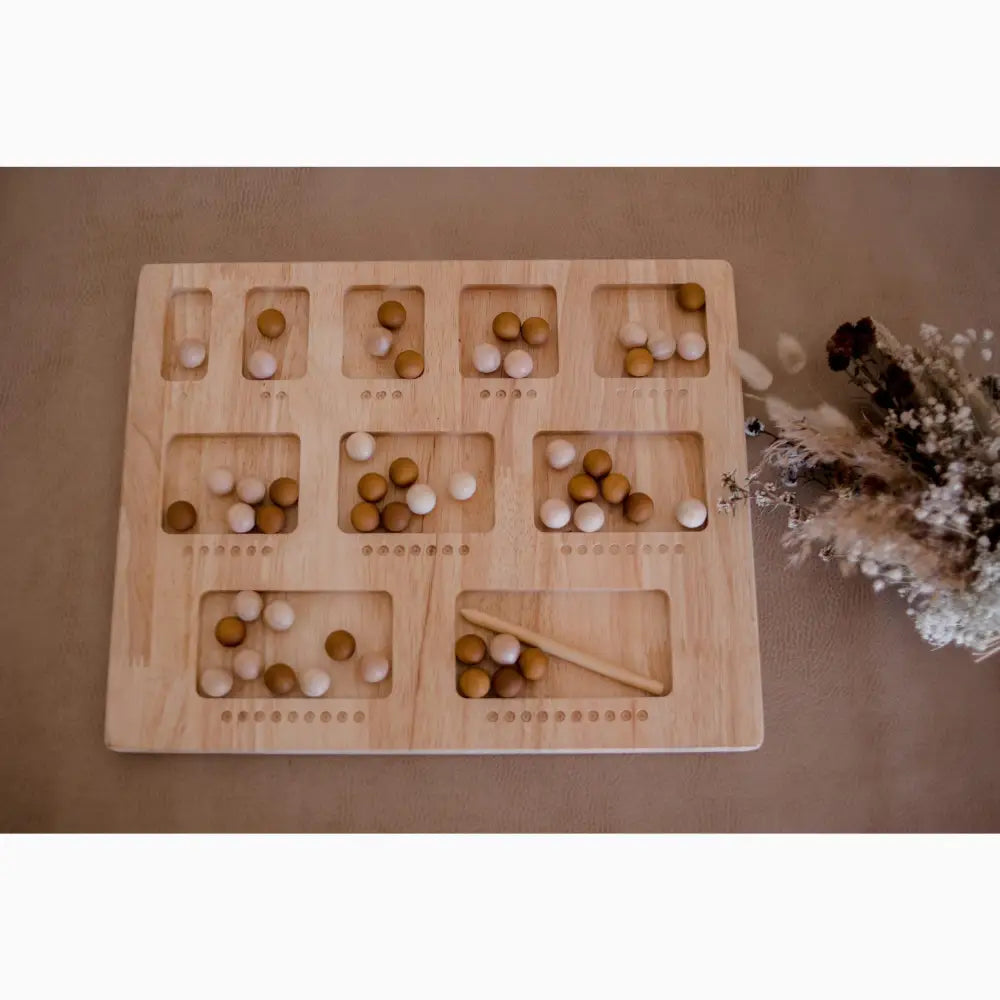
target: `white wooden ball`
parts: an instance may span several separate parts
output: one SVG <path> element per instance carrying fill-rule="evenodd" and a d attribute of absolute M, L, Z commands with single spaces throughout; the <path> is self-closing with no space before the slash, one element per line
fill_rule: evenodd
<path fill-rule="evenodd" d="M 473 366 L 479 372 L 485 374 L 492 373 L 499 369 L 502 359 L 500 350 L 494 344 L 478 344 L 473 351 Z"/>
<path fill-rule="evenodd" d="M 634 321 L 630 321 L 623 324 L 619 331 L 618 338 L 621 345 L 628 349 L 645 346 L 648 338 L 647 330 L 640 324 Z"/>
<path fill-rule="evenodd" d="M 206 477 L 206 484 L 210 492 L 217 496 L 225 496 L 229 494 L 233 491 L 235 483 L 235 479 L 231 470 L 225 467 L 218 467 L 209 471 Z"/>
<path fill-rule="evenodd" d="M 256 649 L 240 648 L 235 655 L 233 661 L 233 669 L 236 676 L 245 681 L 252 681 L 259 677 L 263 669 L 264 661 L 263 654 Z"/>
<path fill-rule="evenodd" d="M 706 522 L 708 512 L 705 504 L 697 498 L 688 498 L 679 502 L 675 510 L 675 517 L 681 525 L 689 529 L 698 529 Z"/>
<path fill-rule="evenodd" d="M 407 490 L 405 498 L 407 506 L 414 515 L 428 515 L 434 508 L 436 504 L 436 494 L 430 486 L 424 483 L 415 483 Z"/>
<path fill-rule="evenodd" d="M 568 503 L 558 498 L 551 498 L 544 501 L 540 508 L 540 519 L 545 526 L 550 529 L 560 529 L 566 526 L 570 521 L 572 514 Z"/>
<path fill-rule="evenodd" d="M 255 513 L 252 507 L 245 503 L 239 502 L 231 505 L 227 511 L 227 522 L 231 530 L 236 533 L 247 533 L 253 530 L 255 523 Z"/>
<path fill-rule="evenodd" d="M 331 682 L 329 674 L 321 668 L 311 668 L 298 675 L 299 685 L 303 693 L 308 697 L 321 697 L 328 691 Z"/>
<path fill-rule="evenodd" d="M 263 599 L 258 592 L 250 590 L 243 590 L 236 594 L 233 601 L 233 613 L 244 622 L 253 622 L 259 618 L 263 608 Z"/>
<path fill-rule="evenodd" d="M 545 453 L 547 462 L 552 469 L 559 470 L 566 469 L 576 458 L 576 449 L 571 442 L 562 439 L 554 439 L 547 445 Z"/>
<path fill-rule="evenodd" d="M 500 633 L 493 636 L 489 644 L 489 650 L 490 658 L 496 663 L 502 665 L 511 665 L 517 662 L 521 651 L 521 644 L 515 636 L 505 633 Z"/>
<path fill-rule="evenodd" d="M 477 489 L 477 482 L 475 476 L 466 471 L 461 471 L 453 474 L 449 480 L 449 493 L 455 500 L 464 501 L 472 497 L 475 493 Z"/>
<path fill-rule="evenodd" d="M 295 614 L 293 608 L 286 600 L 275 600 L 268 604 L 263 611 L 263 618 L 266 625 L 274 631 L 288 631 L 295 622 Z"/>
<path fill-rule="evenodd" d="M 195 339 L 185 339 L 178 345 L 177 352 L 179 363 L 186 369 L 195 369 L 201 366 L 205 360 L 207 353 L 207 348 L 203 341 Z"/>
<path fill-rule="evenodd" d="M 267 487 L 263 480 L 252 476 L 246 476 L 239 479 L 236 483 L 236 492 L 238 497 L 246 504 L 255 504 L 261 502 L 267 494 Z"/>
<path fill-rule="evenodd" d="M 648 348 L 655 361 L 659 361 L 666 360 L 673 356 L 677 348 L 677 344 L 675 339 L 672 334 L 657 330 L 649 339 Z"/>
<path fill-rule="evenodd" d="M 603 509 L 595 502 L 585 502 L 577 507 L 573 515 L 574 525 L 582 532 L 590 533 L 598 531 L 604 526 L 605 516 Z"/>
<path fill-rule="evenodd" d="M 276 357 L 268 351 L 259 349 L 252 352 L 247 360 L 247 369 L 252 377 L 258 379 L 269 379 L 275 375 L 278 365 Z"/>
<path fill-rule="evenodd" d="M 698 331 L 690 331 L 681 334 L 677 341 L 677 350 L 680 356 L 686 360 L 692 361 L 701 358 L 705 353 L 707 349 L 707 344 L 705 339 Z"/>
<path fill-rule="evenodd" d="M 392 347 L 393 340 L 392 335 L 389 331 L 385 330 L 371 331 L 365 338 L 365 348 L 368 354 L 374 357 L 383 358 L 388 354 Z"/>
<path fill-rule="evenodd" d="M 504 357 L 503 366 L 505 373 L 512 378 L 519 379 L 529 376 L 533 369 L 533 361 L 531 356 L 526 350 L 516 349 L 511 351 Z"/>
<path fill-rule="evenodd" d="M 367 683 L 376 684 L 381 682 L 387 678 L 390 672 L 390 665 L 388 657 L 382 652 L 369 652 L 362 655 L 359 662 L 362 677 Z"/>
<path fill-rule="evenodd" d="M 364 462 L 369 460 L 373 457 L 375 450 L 375 439 L 371 434 L 364 432 L 354 432 L 346 439 L 345 449 L 349 458 L 357 462 Z"/>
<path fill-rule="evenodd" d="M 200 680 L 200 688 L 203 694 L 209 697 L 216 698 L 223 697 L 229 693 L 233 685 L 233 676 L 229 671 L 221 668 L 209 668 L 202 673 Z"/>

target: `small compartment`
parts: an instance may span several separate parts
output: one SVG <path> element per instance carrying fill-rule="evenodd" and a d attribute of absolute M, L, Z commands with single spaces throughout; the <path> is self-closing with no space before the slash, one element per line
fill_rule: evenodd
<path fill-rule="evenodd" d="M 309 292 L 304 288 L 252 288 L 246 296 L 244 327 L 243 374 L 245 378 L 258 379 L 251 373 L 248 363 L 254 352 L 265 351 L 273 356 L 277 364 L 272 380 L 285 380 L 302 377 L 306 374 L 309 327 Z M 284 331 L 275 336 L 264 336 L 258 327 L 258 317 L 266 310 L 277 310 L 284 318 Z"/>
<path fill-rule="evenodd" d="M 536 527 L 543 531 L 579 532 L 572 521 L 563 529 L 549 529 L 542 523 L 539 512 L 542 503 L 552 497 L 565 500 L 573 511 L 577 505 L 569 496 L 568 485 L 572 476 L 583 472 L 583 458 L 591 449 L 604 449 L 612 458 L 612 472 L 619 472 L 629 480 L 631 492 L 645 493 L 653 500 L 653 515 L 644 523 L 636 524 L 626 518 L 621 503 L 611 504 L 599 494 L 594 500 L 605 511 L 605 523 L 595 536 L 603 532 L 643 532 L 688 531 L 675 518 L 676 505 L 684 499 L 693 498 L 707 504 L 706 497 L 702 438 L 693 433 L 618 432 L 544 432 L 536 435 L 533 441 L 534 491 L 534 516 Z M 567 468 L 555 471 L 549 464 L 546 455 L 547 444 L 556 439 L 566 440 L 574 446 L 577 455 Z"/>
<path fill-rule="evenodd" d="M 344 303 L 343 357 L 343 375 L 352 378 L 381 379 L 399 379 L 395 369 L 395 360 L 402 351 L 412 350 L 424 357 L 424 293 L 421 287 L 369 286 L 358 286 L 348 289 Z M 381 325 L 378 318 L 379 309 L 384 302 L 398 301 L 405 309 L 405 320 L 398 330 L 392 331 Z M 368 338 L 378 334 L 389 335 L 392 343 L 387 354 L 381 358 L 370 354 L 368 347 Z"/>
<path fill-rule="evenodd" d="M 166 520 L 166 510 L 174 501 L 186 501 L 193 505 L 197 513 L 197 522 L 186 534 L 233 533 L 227 519 L 227 510 L 240 499 L 235 492 L 222 496 L 214 495 L 208 486 L 208 476 L 213 469 L 224 468 L 230 469 L 236 481 L 244 477 L 256 477 L 269 487 L 274 480 L 287 477 L 299 481 L 300 441 L 296 435 L 185 435 L 172 438 L 168 447 L 164 471 L 161 523 L 164 530 L 173 533 Z M 298 504 L 285 508 L 284 534 L 293 531 L 298 521 Z"/>
<path fill-rule="evenodd" d="M 657 330 L 676 339 L 688 331 L 699 333 L 705 339 L 708 346 L 702 357 L 696 360 L 685 360 L 676 351 L 669 359 L 655 362 L 649 377 L 674 378 L 704 377 L 709 371 L 711 345 L 707 329 L 705 307 L 695 311 L 686 311 L 678 303 L 679 285 L 603 285 L 594 290 L 591 303 L 592 328 L 595 339 L 595 361 L 597 374 L 604 377 L 629 377 L 625 368 L 626 348 L 619 341 L 619 332 L 626 322 L 637 322 L 645 328 L 651 338 Z"/>
<path fill-rule="evenodd" d="M 498 348 L 503 359 L 513 349 L 524 349 L 532 358 L 533 368 L 529 378 L 551 378 L 558 373 L 558 310 L 555 288 L 548 286 L 493 285 L 489 286 L 468 286 L 462 289 L 460 297 L 460 370 L 463 376 L 473 378 L 509 378 L 504 372 L 502 366 L 493 373 L 482 374 L 473 365 L 473 353 L 479 344 L 488 343 Z M 549 338 L 543 345 L 532 346 L 519 337 L 512 341 L 501 340 L 493 334 L 493 319 L 502 312 L 513 312 L 522 322 L 530 317 L 542 317 L 550 326 Z"/>
<path fill-rule="evenodd" d="M 205 376 L 208 367 L 209 337 L 211 319 L 212 295 L 208 289 L 181 289 L 173 292 L 168 300 L 165 318 L 161 375 L 168 380 L 200 380 Z M 204 360 L 194 368 L 186 367 L 181 360 L 181 346 L 186 341 L 194 341 L 203 346 Z"/>
<path fill-rule="evenodd" d="M 670 604 L 666 593 L 659 590 L 630 591 L 618 590 L 530 590 L 522 591 L 466 591 L 458 595 L 455 612 L 455 639 L 470 633 L 481 636 L 487 644 L 496 633 L 470 625 L 461 615 L 462 608 L 478 610 L 561 642 L 570 647 L 663 683 L 665 695 L 671 690 L 671 655 Z M 654 697 L 641 689 L 607 677 L 558 657 L 550 656 L 547 671 L 542 679 L 526 682 L 518 698 L 500 698 L 491 691 L 487 697 L 501 703 L 552 698 L 629 698 Z M 467 668 L 453 657 L 456 697 L 460 697 L 457 678 Z M 498 667 L 487 656 L 479 665 L 492 675 Z"/>
<path fill-rule="evenodd" d="M 329 699 L 372 699 L 388 697 L 392 689 L 392 599 L 390 593 L 378 591 L 311 592 L 303 591 L 259 591 L 265 604 L 278 600 L 287 602 L 294 610 L 294 624 L 286 631 L 276 631 L 267 626 L 262 618 L 245 624 L 246 636 L 238 646 L 225 647 L 215 638 L 215 628 L 220 619 L 233 615 L 236 591 L 205 593 L 201 601 L 198 628 L 198 679 L 208 669 L 219 668 L 232 672 L 236 655 L 241 650 L 254 650 L 262 654 L 264 670 L 273 663 L 287 663 L 296 673 L 296 685 L 287 695 L 277 696 L 268 689 L 261 674 L 256 680 L 244 680 L 234 674 L 229 698 L 292 699 L 313 702 Z M 371 685 L 361 675 L 361 658 L 366 652 L 383 653 L 390 661 L 390 674 L 385 680 Z M 356 650 L 348 660 L 334 660 L 326 653 L 325 644 L 328 635 L 335 630 L 345 630 L 355 638 Z M 305 697 L 298 681 L 305 672 L 314 668 L 324 669 L 330 678 L 329 690 L 319 697 Z"/>
<path fill-rule="evenodd" d="M 411 458 L 418 467 L 417 483 L 427 483 L 436 493 L 436 504 L 431 513 L 421 516 L 412 513 L 404 533 L 477 533 L 491 530 L 494 523 L 494 442 L 489 434 L 449 434 L 416 433 L 412 434 L 374 434 L 375 450 L 371 459 L 361 462 L 351 460 L 346 451 L 347 434 L 341 439 L 338 481 L 338 524 L 342 531 L 358 534 L 350 519 L 351 509 L 362 500 L 357 488 L 361 477 L 372 472 L 386 479 L 388 490 L 384 498 L 375 503 L 381 511 L 390 502 L 405 502 L 407 488 L 394 486 L 389 476 L 390 464 L 398 458 Z M 470 472 L 476 478 L 476 492 L 468 500 L 458 501 L 449 494 L 449 479 L 458 471 Z M 370 534 L 393 535 L 380 527 Z"/>

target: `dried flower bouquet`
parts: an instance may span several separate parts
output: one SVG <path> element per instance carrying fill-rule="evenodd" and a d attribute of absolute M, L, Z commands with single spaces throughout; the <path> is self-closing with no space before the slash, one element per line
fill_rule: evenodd
<path fill-rule="evenodd" d="M 842 325 L 826 344 L 828 365 L 860 389 L 864 406 L 857 422 L 825 402 L 811 409 L 796 408 L 774 395 L 763 395 L 767 424 L 755 417 L 746 421 L 747 436 L 765 435 L 772 440 L 744 483 L 726 475 L 718 510 L 729 513 L 742 501 L 788 514 L 785 542 L 799 562 L 815 553 L 823 560 L 836 560 L 846 573 L 858 571 L 871 579 L 876 592 L 891 586 L 906 599 L 918 633 L 935 648 L 952 644 L 970 649 L 980 660 L 1000 650 L 1000 379 L 993 375 L 974 376 L 963 367 L 965 352 L 976 348 L 984 361 L 992 360 L 992 331 L 960 333 L 947 342 L 937 327 L 921 327 L 921 348 L 901 344 L 883 325 L 868 318 Z M 740 366 L 745 382 L 759 393 L 771 387 L 771 373 L 757 358 L 740 351 Z M 778 345 L 778 356 L 786 370 L 797 373 L 806 365 L 799 342 L 784 335 Z"/>

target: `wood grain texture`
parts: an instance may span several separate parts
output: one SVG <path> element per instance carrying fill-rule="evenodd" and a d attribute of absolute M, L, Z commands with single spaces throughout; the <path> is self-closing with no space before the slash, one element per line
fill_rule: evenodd
<path fill-rule="evenodd" d="M 197 752 L 427 752 L 721 749 L 754 748 L 762 739 L 761 688 L 749 518 L 711 516 L 705 530 L 687 533 L 663 519 L 641 530 L 614 520 L 598 534 L 540 531 L 535 519 L 541 480 L 538 434 L 594 435 L 613 444 L 634 485 L 668 511 L 678 490 L 701 495 L 727 471 L 746 469 L 740 385 L 733 358 L 737 337 L 731 268 L 720 261 L 566 260 L 150 265 L 142 271 L 136 310 L 106 715 L 106 742 L 115 749 Z M 196 688 L 197 671 L 220 652 L 204 641 L 206 596 L 244 589 L 308 595 L 304 621 L 326 602 L 353 602 L 347 595 L 389 595 L 393 670 L 389 696 L 364 700 L 332 690 L 322 701 L 330 720 L 301 724 L 315 702 L 236 688 L 227 699 L 204 699 Z M 606 656 L 607 633 L 616 621 L 628 630 L 632 668 L 670 682 L 667 696 L 648 696 L 599 677 L 601 687 L 577 688 L 580 671 L 554 670 L 548 683 L 523 699 L 468 701 L 456 696 L 454 650 L 457 599 L 463 593 L 568 592 L 569 603 L 541 613 L 567 616 L 575 593 L 603 604 L 605 615 L 576 611 L 574 645 Z M 295 530 L 282 536 L 172 535 L 160 527 L 165 489 L 184 489 L 174 472 L 202 465 L 200 456 L 174 464 L 175 439 L 272 438 L 279 434 L 299 441 L 300 516 Z M 440 510 L 402 534 L 359 535 L 343 528 L 344 494 L 364 468 L 344 469 L 343 437 L 360 428 L 378 435 L 390 451 L 404 435 L 417 435 L 440 482 L 454 457 L 488 466 L 481 500 L 492 504 L 492 527 L 463 516 L 439 489 Z M 709 355 L 690 369 L 673 365 L 642 381 L 601 374 L 600 357 L 621 349 L 593 302 L 600 289 L 655 286 L 665 294 L 685 280 L 706 287 Z M 348 375 L 345 361 L 362 331 L 347 326 L 351 289 L 420 289 L 426 373 L 416 381 Z M 463 326 L 461 315 L 484 316 L 500 301 L 518 302 L 526 290 L 544 290 L 538 308 L 553 310 L 552 372 L 516 382 L 468 374 L 460 361 L 481 322 Z M 164 379 L 165 319 L 171 294 L 187 288 L 210 292 L 209 362 L 204 377 L 193 382 Z M 280 378 L 260 383 L 242 375 L 257 307 L 287 308 L 295 318 L 280 345 Z M 446 454 L 439 442 L 491 441 L 492 458 Z M 667 603 L 666 620 L 648 622 L 639 594 Z M 468 290 L 491 288 L 486 306 Z"/>

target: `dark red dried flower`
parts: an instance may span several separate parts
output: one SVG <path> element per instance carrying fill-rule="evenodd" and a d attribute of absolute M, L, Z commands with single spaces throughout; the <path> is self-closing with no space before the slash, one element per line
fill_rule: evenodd
<path fill-rule="evenodd" d="M 827 352 L 835 352 L 852 353 L 855 336 L 855 329 L 853 324 L 845 323 L 840 326 L 829 340 L 827 344 Z"/>
<path fill-rule="evenodd" d="M 847 369 L 850 363 L 850 354 L 839 350 L 828 350 L 828 363 L 831 370 L 835 372 L 843 371 Z"/>
<path fill-rule="evenodd" d="M 854 336 L 852 348 L 854 358 L 861 358 L 870 351 L 875 341 L 875 325 L 869 316 L 858 321 L 854 326 Z"/>
<path fill-rule="evenodd" d="M 914 391 L 914 385 L 908 373 L 894 362 L 887 366 L 885 375 L 887 389 L 894 399 L 901 400 L 906 398 Z"/>

